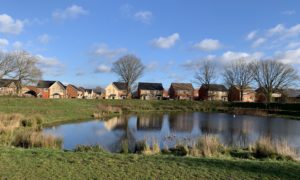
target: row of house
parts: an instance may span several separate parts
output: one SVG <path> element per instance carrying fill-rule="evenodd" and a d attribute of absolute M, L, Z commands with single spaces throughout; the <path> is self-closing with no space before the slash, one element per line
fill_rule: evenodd
<path fill-rule="evenodd" d="M 237 86 L 233 86 L 228 89 L 222 84 L 203 84 L 199 89 L 195 89 L 191 83 L 172 83 L 167 91 L 165 91 L 161 83 L 151 83 L 139 82 L 138 85 L 137 92 L 131 96 L 134 98 L 145 100 L 156 99 L 160 100 L 161 99 L 191 100 L 196 100 L 223 101 L 232 101 L 255 102 L 265 102 L 266 98 L 261 87 L 255 90 L 250 87 L 245 88 L 243 92 L 243 96 L 241 101 L 241 91 Z M 127 88 L 126 83 L 118 82 L 114 82 L 105 88 L 105 99 L 124 99 L 128 98 Z M 277 92 L 272 94 L 273 101 L 278 102 L 284 98 L 290 102 L 300 102 L 300 90 L 289 89 L 282 92 Z"/>
<path fill-rule="evenodd" d="M 222 101 L 240 101 L 241 91 L 237 86 L 233 86 L 228 89 L 223 84 L 203 84 L 199 89 L 195 89 L 191 83 L 173 83 L 172 82 L 167 92 L 163 87 L 164 86 L 160 83 L 139 82 L 136 92 L 132 94 L 128 92 L 127 84 L 123 82 L 113 82 L 105 88 L 105 93 L 96 92 L 92 89 L 88 89 L 81 87 L 77 87 L 71 84 L 66 86 L 59 81 L 49 81 L 39 80 L 36 86 L 22 86 L 22 95 L 43 98 L 68 98 L 91 99 L 99 98 L 108 99 L 122 99 L 133 98 L 145 100 L 160 100 L 165 99 L 188 100 L 199 100 Z M 265 102 L 266 98 L 261 87 L 255 90 L 249 87 L 247 87 L 243 92 L 243 102 Z M 291 102 L 300 102 L 300 90 L 288 89 L 283 93 L 281 92 L 273 93 L 272 96 L 273 101 L 280 101 L 284 98 Z M 0 95 L 17 95 L 17 88 L 16 84 L 18 81 L 6 79 L 0 79 Z"/>
<path fill-rule="evenodd" d="M 39 80 L 36 86 L 23 86 L 21 90 L 21 92 L 22 96 L 31 97 L 35 97 L 47 99 L 50 98 L 56 99 L 54 98 L 72 98 L 89 99 L 93 99 L 98 97 L 102 94 L 98 92 L 94 92 L 94 90 L 81 87 L 77 87 L 71 84 L 70 84 L 66 86 L 59 81 L 49 81 Z M 17 85 L 16 87 L 17 82 L 16 80 L 4 79 L 0 79 L 0 95 L 12 95 L 10 96 L 18 95 L 17 90 Z"/>

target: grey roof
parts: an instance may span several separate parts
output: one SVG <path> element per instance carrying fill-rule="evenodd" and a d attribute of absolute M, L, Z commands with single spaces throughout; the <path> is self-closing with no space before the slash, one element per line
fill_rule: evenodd
<path fill-rule="evenodd" d="M 113 84 L 117 89 L 122 90 L 127 90 L 127 84 L 124 82 L 113 82 Z"/>
<path fill-rule="evenodd" d="M 18 80 L 9 79 L 0 79 L 0 87 L 6 87 L 9 86 L 13 81 L 16 85 L 17 81 Z"/>
<path fill-rule="evenodd" d="M 59 81 L 51 81 L 39 80 L 37 86 L 37 88 L 48 88 L 52 86 L 55 82 L 58 82 L 61 86 L 65 88 L 65 86 Z"/>
<path fill-rule="evenodd" d="M 300 98 L 300 89 L 288 89 L 284 91 L 287 96 L 287 97 L 296 98 Z"/>
<path fill-rule="evenodd" d="M 138 89 L 145 90 L 164 90 L 162 84 L 160 83 L 151 83 L 142 82 L 138 83 Z"/>
<path fill-rule="evenodd" d="M 172 87 L 176 90 L 194 90 L 193 85 L 190 83 L 171 83 L 171 87 Z"/>
<path fill-rule="evenodd" d="M 220 84 L 208 84 L 210 85 L 206 84 L 204 84 L 200 87 L 203 88 L 208 88 L 209 91 L 227 91 L 227 89 L 224 85 Z"/>

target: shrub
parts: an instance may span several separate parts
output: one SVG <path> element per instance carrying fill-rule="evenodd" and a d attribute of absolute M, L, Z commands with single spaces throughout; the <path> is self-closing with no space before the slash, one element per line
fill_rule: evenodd
<path fill-rule="evenodd" d="M 23 117 L 19 114 L 10 114 L 12 115 L 4 114 L 0 114 L 0 134 L 8 132 L 11 132 L 20 127 L 20 119 Z"/>
<path fill-rule="evenodd" d="M 74 150 L 74 152 L 107 152 L 99 145 L 78 145 Z"/>
<path fill-rule="evenodd" d="M 137 141 L 135 145 L 135 152 L 137 153 L 141 153 L 146 150 L 147 146 L 147 144 L 146 140 L 140 140 L 142 141 Z"/>
<path fill-rule="evenodd" d="M 175 148 L 171 148 L 168 150 L 170 150 L 172 154 L 179 156 L 186 156 L 189 152 L 189 150 L 187 146 L 185 145 L 176 145 Z"/>
<path fill-rule="evenodd" d="M 158 142 L 158 141 L 153 140 L 152 147 L 152 151 L 155 155 L 156 154 L 160 153 L 160 146 Z"/>
<path fill-rule="evenodd" d="M 210 157 L 213 156 L 218 155 L 223 151 L 224 147 L 221 143 L 218 137 L 214 135 L 211 135 L 207 134 L 199 138 L 197 145 L 196 143 L 196 146 L 200 151 L 202 155 L 206 157 Z"/>

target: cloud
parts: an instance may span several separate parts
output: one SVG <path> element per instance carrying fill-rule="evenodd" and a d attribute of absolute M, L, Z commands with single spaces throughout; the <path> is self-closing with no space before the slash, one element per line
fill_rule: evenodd
<path fill-rule="evenodd" d="M 276 53 L 275 58 L 276 59 L 284 63 L 291 64 L 298 64 L 299 66 L 300 62 L 300 48 L 292 50 L 286 50 L 288 51 Z"/>
<path fill-rule="evenodd" d="M 45 34 L 38 36 L 38 41 L 42 44 L 48 44 L 51 39 L 51 38 L 48 34 Z"/>
<path fill-rule="evenodd" d="M 111 68 L 109 66 L 102 64 L 100 64 L 95 70 L 94 72 L 97 73 L 107 73 L 111 71 Z"/>
<path fill-rule="evenodd" d="M 151 41 L 151 44 L 155 47 L 159 48 L 166 49 L 170 48 L 175 45 L 175 44 L 180 38 L 180 37 L 179 33 L 175 33 L 167 37 L 160 37 L 155 39 Z"/>
<path fill-rule="evenodd" d="M 282 24 L 279 24 L 275 26 L 276 27 L 271 28 L 267 31 L 267 35 L 270 36 L 280 35 L 286 37 L 296 36 L 300 34 L 300 24 L 297 24 L 288 28 L 286 27 Z"/>
<path fill-rule="evenodd" d="M 280 12 L 284 15 L 293 15 L 297 12 L 294 10 L 287 10 Z"/>
<path fill-rule="evenodd" d="M 13 48 L 17 50 L 24 48 L 23 47 L 23 43 L 19 41 L 15 41 L 12 45 Z"/>
<path fill-rule="evenodd" d="M 121 12 L 123 16 L 127 17 L 131 17 L 133 9 L 134 9 L 132 5 L 128 4 L 125 4 L 121 6 L 120 9 Z"/>
<path fill-rule="evenodd" d="M 221 44 L 219 41 L 220 40 L 210 39 L 205 39 L 200 42 L 194 45 L 194 48 L 204 51 L 212 51 L 220 49 L 222 45 Z"/>
<path fill-rule="evenodd" d="M 6 34 L 12 34 L 16 35 L 22 32 L 24 27 L 24 22 L 20 20 L 16 20 L 14 19 L 10 16 L 6 14 L 0 14 L 0 32 Z"/>
<path fill-rule="evenodd" d="M 134 15 L 134 18 L 139 21 L 143 23 L 148 24 L 151 22 L 153 15 L 151 11 L 138 11 L 140 12 L 136 12 Z"/>
<path fill-rule="evenodd" d="M 55 76 L 59 76 L 63 74 L 65 69 L 65 65 L 56 58 L 52 57 L 46 57 L 42 55 L 39 54 L 35 56 L 38 58 L 38 65 L 43 73 L 46 74 Z"/>
<path fill-rule="evenodd" d="M 84 72 L 80 70 L 76 72 L 75 75 L 77 76 L 81 76 L 85 75 L 85 72 Z"/>
<path fill-rule="evenodd" d="M 52 13 L 52 17 L 57 20 L 58 20 L 75 19 L 79 17 L 80 16 L 89 14 L 87 13 L 89 12 L 82 7 L 77 5 L 72 5 L 72 6 L 65 8 L 67 9 L 61 10 L 57 10 Z"/>
<path fill-rule="evenodd" d="M 125 48 L 110 49 L 106 44 L 102 43 L 102 44 L 97 45 L 93 48 L 92 53 L 93 56 L 99 57 L 114 58 L 118 56 L 127 52 L 127 49 Z"/>
<path fill-rule="evenodd" d="M 252 47 L 254 48 L 258 47 L 267 41 L 266 40 L 265 38 L 260 38 L 258 39 L 257 39 L 253 42 Z"/>
<path fill-rule="evenodd" d="M 252 40 L 256 37 L 257 31 L 253 31 L 249 33 L 246 37 L 247 40 Z"/>
<path fill-rule="evenodd" d="M 146 70 L 149 71 L 153 71 L 158 70 L 159 67 L 159 63 L 155 61 L 154 61 L 152 62 L 151 62 L 147 64 L 146 65 Z"/>
<path fill-rule="evenodd" d="M 4 39 L 0 39 L 0 47 L 5 47 L 9 45 L 9 41 L 8 40 L 3 38 Z"/>
<path fill-rule="evenodd" d="M 288 49 L 293 49 L 299 47 L 300 47 L 300 42 L 290 42 L 287 46 Z"/>

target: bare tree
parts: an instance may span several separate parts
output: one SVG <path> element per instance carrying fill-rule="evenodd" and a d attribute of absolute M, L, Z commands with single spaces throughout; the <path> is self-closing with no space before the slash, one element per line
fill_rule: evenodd
<path fill-rule="evenodd" d="M 196 83 L 200 85 L 203 84 L 208 85 L 212 83 L 212 81 L 214 81 L 216 77 L 215 70 L 215 66 L 211 61 L 207 60 L 206 59 L 203 63 L 203 64 L 195 74 Z"/>
<path fill-rule="evenodd" d="M 260 88 L 262 88 L 264 94 L 268 103 L 270 103 L 272 99 L 272 94 L 277 91 L 280 90 L 287 88 L 292 85 L 298 80 L 299 80 L 299 75 L 298 77 L 297 72 L 291 65 L 287 64 L 274 60 L 260 60 L 262 61 L 257 61 L 252 63 L 251 67 L 253 74 L 254 79 L 257 83 Z"/>
<path fill-rule="evenodd" d="M 6 76 L 10 77 L 9 76 L 15 71 L 15 65 L 12 57 L 9 53 L 1 52 L 0 50 L 0 78 L 2 78 Z"/>
<path fill-rule="evenodd" d="M 37 57 L 30 54 L 25 51 L 15 51 L 17 52 L 13 52 L 10 54 L 11 58 L 14 62 L 15 69 L 13 75 L 14 76 L 13 78 L 17 80 L 17 91 L 19 94 L 22 87 L 22 84 L 34 83 L 38 81 L 41 78 L 42 74 L 41 70 L 37 67 L 38 58 Z"/>
<path fill-rule="evenodd" d="M 240 101 L 243 101 L 243 95 L 246 88 L 249 87 L 253 80 L 253 74 L 251 70 L 251 64 L 245 59 L 241 59 L 233 61 L 230 65 L 229 65 L 226 67 L 223 76 L 224 74 L 224 80 L 226 84 L 228 87 L 232 87 L 234 86 L 238 88 L 240 93 Z"/>
<path fill-rule="evenodd" d="M 127 85 L 127 94 L 128 96 L 132 89 L 132 88 L 137 80 L 143 75 L 145 68 L 146 67 L 142 64 L 141 60 L 134 55 L 129 54 L 122 57 L 117 61 L 113 64 L 112 71 L 117 74 L 120 78 L 121 83 L 122 82 L 125 82 Z"/>

